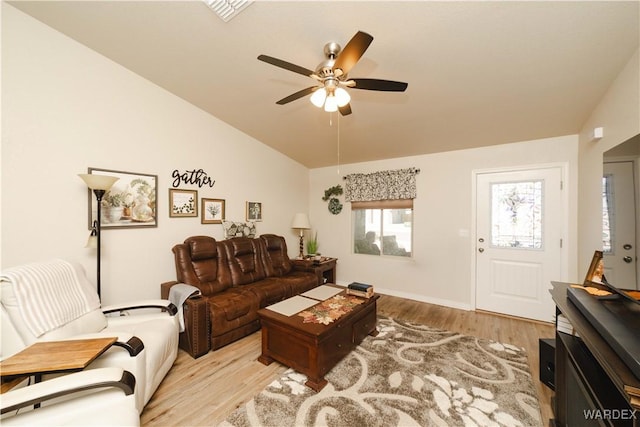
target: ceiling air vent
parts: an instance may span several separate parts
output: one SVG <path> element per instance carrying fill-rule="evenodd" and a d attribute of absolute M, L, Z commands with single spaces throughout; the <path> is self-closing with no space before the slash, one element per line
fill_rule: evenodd
<path fill-rule="evenodd" d="M 203 0 L 224 22 L 228 22 L 230 20 L 245 8 L 253 2 L 252 0 Z"/>

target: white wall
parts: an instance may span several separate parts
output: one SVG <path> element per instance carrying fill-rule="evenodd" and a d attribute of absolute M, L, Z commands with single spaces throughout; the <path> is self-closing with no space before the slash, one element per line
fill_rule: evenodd
<path fill-rule="evenodd" d="M 274 233 L 286 236 L 291 257 L 297 255 L 297 238 L 289 224 L 295 212 L 306 212 L 308 196 L 308 169 L 107 59 L 2 2 L 2 101 L 1 266 L 6 267 L 53 257 L 59 257 L 77 261 L 84 265 L 90 278 L 95 281 L 95 250 L 84 249 L 88 235 L 87 188 L 77 174 L 86 172 L 88 167 L 135 172 L 158 175 L 158 228 L 105 230 L 103 234 L 102 269 L 102 295 L 105 304 L 141 298 L 158 298 L 160 282 L 176 279 L 171 246 L 192 235 L 202 234 L 222 238 L 222 225 L 202 225 L 199 218 L 168 218 L 168 196 L 172 170 L 203 169 L 216 181 L 215 187 L 179 186 L 198 190 L 199 197 L 226 199 L 226 219 L 244 220 L 246 200 L 263 202 L 264 221 L 257 224 L 258 233 Z"/>
<path fill-rule="evenodd" d="M 567 278 L 557 278 L 563 281 L 575 277 L 576 241 L 576 219 L 577 135 L 560 137 L 475 149 L 339 166 L 339 170 L 335 167 L 313 169 L 310 176 L 310 219 L 313 229 L 317 230 L 321 254 L 338 258 L 337 281 L 344 284 L 357 281 L 371 284 L 381 292 L 458 308 L 468 309 L 474 306 L 471 295 L 473 277 L 472 258 L 475 254 L 472 218 L 472 174 L 477 170 L 540 164 L 562 163 L 567 165 L 567 180 L 565 188 L 569 195 L 569 210 L 566 214 L 569 222 L 566 250 L 569 267 Z M 345 202 L 342 213 L 333 216 L 327 209 L 327 203 L 321 200 L 327 188 L 343 183 L 342 176 L 352 173 L 367 173 L 388 169 L 397 169 L 417 166 L 422 171 L 417 176 L 417 197 L 414 201 L 413 259 L 378 257 L 352 253 L 350 204 Z"/>
<path fill-rule="evenodd" d="M 463 308 L 471 306 L 473 240 L 471 218 L 473 170 L 564 162 L 568 163 L 569 220 L 569 280 L 579 280 L 602 231 L 599 215 L 592 207 L 600 204 L 598 191 L 602 152 L 639 132 L 638 52 L 629 62 L 582 130 L 579 137 L 568 136 L 462 151 L 341 166 L 339 175 L 336 167 L 309 170 L 235 129 L 2 2 L 2 135 L 0 203 L 0 265 L 4 267 L 56 256 L 80 261 L 94 279 L 96 253 L 84 248 L 87 236 L 87 191 L 77 175 L 90 167 L 158 174 L 159 227 L 148 229 L 106 230 L 103 235 L 103 301 L 107 303 L 159 296 L 159 282 L 175 278 L 171 247 L 190 235 L 206 234 L 222 238 L 220 225 L 201 225 L 199 218 L 169 218 L 167 200 L 172 170 L 202 168 L 217 181 L 212 189 L 199 189 L 199 196 L 226 199 L 227 219 L 244 219 L 245 200 L 263 201 L 264 221 L 258 224 L 259 233 L 271 232 L 287 236 L 290 256 L 297 255 L 297 238 L 289 224 L 295 212 L 309 212 L 313 227 L 319 231 L 320 252 L 338 258 L 338 282 L 364 281 L 393 294 Z M 372 258 L 351 254 L 351 221 L 348 203 L 340 215 L 331 215 L 321 198 L 326 188 L 343 183 L 342 176 L 356 172 L 367 172 L 404 167 L 420 167 L 415 213 L 414 240 L 415 256 L 412 260 Z M 605 127 L 605 139 L 592 145 L 589 135 L 595 125 Z M 580 170 L 579 205 L 577 192 L 578 162 Z"/>
<path fill-rule="evenodd" d="M 602 209 L 601 182 L 603 171 L 603 156 L 604 152 L 640 133 L 640 51 L 637 50 L 611 86 L 582 128 L 579 140 L 579 238 L 578 269 L 585 275 L 594 251 L 602 249 Z M 593 140 L 593 131 L 595 127 L 604 127 L 604 137 L 599 140 Z"/>

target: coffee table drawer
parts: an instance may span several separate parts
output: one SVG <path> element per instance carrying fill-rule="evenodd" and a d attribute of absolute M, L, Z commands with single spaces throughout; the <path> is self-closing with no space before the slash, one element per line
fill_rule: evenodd
<path fill-rule="evenodd" d="M 362 318 L 354 322 L 352 334 L 352 343 L 356 345 L 360 344 L 364 339 L 368 335 L 372 334 L 376 327 L 377 320 L 376 311 L 374 310 L 367 310 Z"/>
<path fill-rule="evenodd" d="M 318 350 L 318 370 L 316 375 L 323 377 L 327 373 L 343 358 L 353 349 L 352 335 L 353 336 L 352 324 L 350 324 L 338 325 L 330 334 L 323 338 Z"/>

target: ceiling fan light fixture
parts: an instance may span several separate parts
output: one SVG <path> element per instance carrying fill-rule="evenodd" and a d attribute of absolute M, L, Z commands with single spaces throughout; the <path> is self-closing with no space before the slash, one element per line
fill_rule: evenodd
<path fill-rule="evenodd" d="M 324 110 L 327 112 L 334 112 L 338 110 L 338 102 L 335 96 L 333 95 L 328 95 L 326 99 L 324 106 Z"/>
<path fill-rule="evenodd" d="M 321 89 L 316 90 L 310 98 L 311 103 L 317 107 L 320 108 L 324 105 L 326 97 L 327 97 L 326 90 L 323 88 L 319 88 Z"/>
<path fill-rule="evenodd" d="M 340 87 L 339 87 L 335 89 L 335 96 L 337 103 L 338 107 L 343 107 L 347 105 L 350 101 L 350 96 L 348 92 L 344 89 Z"/>

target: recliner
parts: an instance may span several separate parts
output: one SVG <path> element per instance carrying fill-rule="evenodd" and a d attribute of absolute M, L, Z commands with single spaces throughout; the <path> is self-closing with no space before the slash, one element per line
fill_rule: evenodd
<path fill-rule="evenodd" d="M 73 282 L 79 293 L 84 293 L 87 300 L 97 297 L 80 264 L 59 260 L 45 261 L 3 270 L 0 276 L 0 291 L 2 334 L 0 357 L 6 358 L 35 342 L 113 336 L 118 338 L 118 342 L 89 365 L 88 369 L 117 367 L 131 372 L 136 377 L 135 396 L 137 411 L 141 412 L 177 358 L 179 326 L 175 307 L 168 300 L 148 300 L 122 306 L 87 308 L 81 315 L 69 316 L 67 308 L 59 305 L 52 311 L 51 304 L 41 310 L 50 314 L 52 318 L 58 315 L 74 318 L 44 332 L 34 332 L 24 318 L 24 295 L 17 295 L 15 273 L 31 268 L 42 269 L 48 273 L 35 283 L 32 288 L 44 295 L 53 295 L 60 292 L 55 283 L 72 288 L 69 282 Z M 58 304 L 66 299 L 57 297 Z M 38 300 L 33 305 L 38 308 Z"/>

